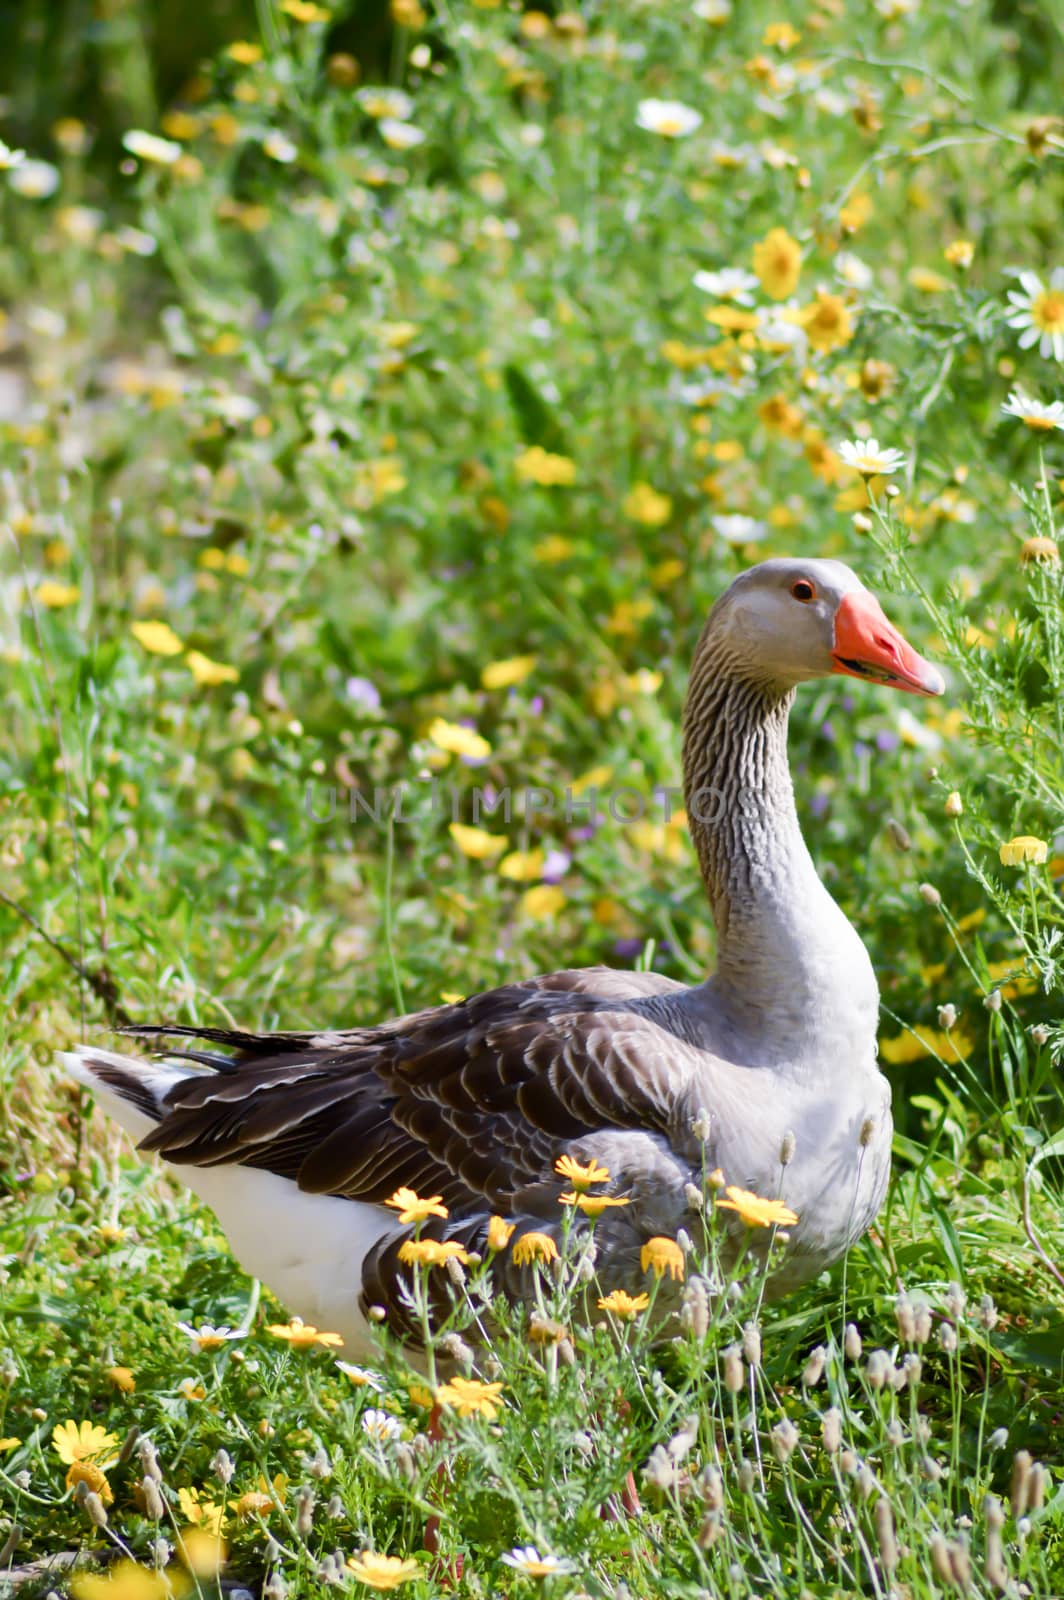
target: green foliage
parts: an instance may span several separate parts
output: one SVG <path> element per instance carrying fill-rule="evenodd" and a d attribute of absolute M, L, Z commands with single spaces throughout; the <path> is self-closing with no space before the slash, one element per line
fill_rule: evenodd
<path fill-rule="evenodd" d="M 242 13 L 209 7 L 180 36 L 150 7 L 24 8 L 3 136 L 32 159 L 0 177 L 0 576 L 5 738 L 0 748 L 0 1080 L 4 1375 L 0 1510 L 21 1531 L 4 1558 L 16 1566 L 120 1543 L 150 1566 L 205 1496 L 225 1507 L 230 1576 L 312 1594 L 339 1576 L 332 1556 L 369 1548 L 422 1561 L 409 1595 L 439 1592 L 423 1529 L 440 1508 L 442 1560 L 466 1557 L 458 1593 L 622 1595 L 910 1593 L 992 1592 L 1060 1593 L 1061 1138 L 1064 631 L 1058 556 L 1063 434 L 1001 413 L 1011 389 L 1049 403 L 1062 388 L 1052 341 L 1026 338 L 1023 307 L 1055 328 L 1061 202 L 1060 27 L 1048 7 L 987 9 L 825 2 L 786 27 L 763 5 L 602 4 L 550 16 L 487 4 L 362 6 L 343 16 L 301 0 Z M 798 550 L 850 560 L 950 680 L 945 702 L 929 707 L 841 678 L 803 691 L 791 739 L 798 799 L 821 871 L 869 946 L 884 990 L 883 1060 L 895 1084 L 896 1174 L 878 1229 L 839 1270 L 789 1302 L 764 1306 L 758 1277 L 713 1295 L 705 1330 L 690 1279 L 715 1284 L 716 1263 L 688 1260 L 688 1314 L 664 1342 L 598 1308 L 575 1259 L 541 1285 L 557 1343 L 514 1314 L 472 1372 L 505 1388 L 499 1418 L 446 1416 L 434 1438 L 400 1352 L 382 1352 L 378 1393 L 269 1335 L 210 1218 L 134 1157 L 57 1078 L 52 1051 L 116 1015 L 263 1026 L 359 1023 L 559 964 L 643 961 L 687 979 L 712 964 L 712 938 L 684 827 L 659 801 L 622 826 L 603 797 L 623 787 L 648 798 L 676 785 L 685 669 L 709 604 L 750 558 Z M 131 1440 L 114 1468 L 107 1529 L 91 1523 L 50 1440 L 67 1418 L 151 1438 L 163 1472 L 161 1525 L 144 1498 L 145 1461 Z M 866 435 L 905 452 L 905 468 L 866 487 L 836 446 Z M 500 1558 L 530 1543 L 576 1569 L 534 1580 Z M 675 137 L 653 131 L 653 97 L 699 110 L 701 126 Z M 473 793 L 490 786 L 562 798 L 478 816 Z M 244 1327 L 245 1338 L 191 1352 L 177 1320 Z M 735 1354 L 751 1323 L 763 1347 L 734 1392 Z M 763 281 L 708 286 L 693 274 L 757 266 Z M 479 1291 L 475 1265 L 451 1333 L 468 1337 Z M 1052 1468 L 1025 1485 L 1011 1478 L 1018 1449 Z M 823 1449 L 822 1414 L 840 1412 L 841 1448 Z M 394 1417 L 398 1435 L 374 1442 L 366 1411 Z M 627 1472 L 639 1477 L 644 1515 L 624 1511 Z M 232 1510 L 263 1479 L 276 1505 Z M 780 228 L 777 276 L 754 249 Z M 222 1448 L 236 1465 L 228 1486 L 210 1465 Z M 818 1345 L 824 1377 L 802 1382 Z"/>

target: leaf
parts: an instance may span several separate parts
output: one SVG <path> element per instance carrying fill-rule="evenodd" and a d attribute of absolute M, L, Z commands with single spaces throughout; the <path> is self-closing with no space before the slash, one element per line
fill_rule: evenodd
<path fill-rule="evenodd" d="M 522 370 L 513 363 L 508 363 L 503 370 L 504 380 L 522 439 L 526 444 L 539 446 L 553 453 L 566 454 L 564 433 L 551 407 Z"/>

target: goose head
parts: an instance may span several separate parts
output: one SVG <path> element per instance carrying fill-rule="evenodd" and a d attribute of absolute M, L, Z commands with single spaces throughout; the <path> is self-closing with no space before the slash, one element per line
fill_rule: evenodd
<path fill-rule="evenodd" d="M 940 670 L 919 655 L 887 618 L 878 601 L 848 566 L 836 560 L 779 558 L 757 564 L 739 576 L 715 605 L 707 631 L 724 651 L 735 674 L 784 692 L 804 681 L 836 674 L 849 675 L 926 697 L 943 693 L 945 685 Z"/>

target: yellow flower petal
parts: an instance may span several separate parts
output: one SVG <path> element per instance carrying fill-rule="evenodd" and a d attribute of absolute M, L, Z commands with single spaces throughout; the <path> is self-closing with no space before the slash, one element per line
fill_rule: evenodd
<path fill-rule="evenodd" d="M 181 640 L 166 622 L 153 621 L 136 621 L 131 624 L 131 631 L 135 639 L 150 653 L 165 656 L 173 656 L 181 654 L 184 648 Z"/>

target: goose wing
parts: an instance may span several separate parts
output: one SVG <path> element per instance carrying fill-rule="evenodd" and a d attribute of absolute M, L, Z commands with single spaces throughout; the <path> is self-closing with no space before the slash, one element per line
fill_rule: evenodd
<path fill-rule="evenodd" d="M 683 987 L 659 976 L 589 969 L 530 979 L 373 1028 L 332 1033 L 259 1035 L 183 1028 L 136 1029 L 142 1035 L 194 1034 L 237 1051 L 232 1059 L 185 1052 L 217 1070 L 191 1073 L 168 1091 L 162 1118 L 141 1144 L 175 1163 L 209 1166 L 235 1162 L 276 1171 L 311 1192 L 382 1204 L 400 1185 L 439 1194 L 460 1209 L 511 1208 L 530 1187 L 549 1180 L 556 1156 L 602 1129 L 642 1130 L 668 1140 L 687 1128 L 687 1094 L 699 1051 L 668 1027 L 666 1009 L 652 1005 L 656 997 Z"/>

